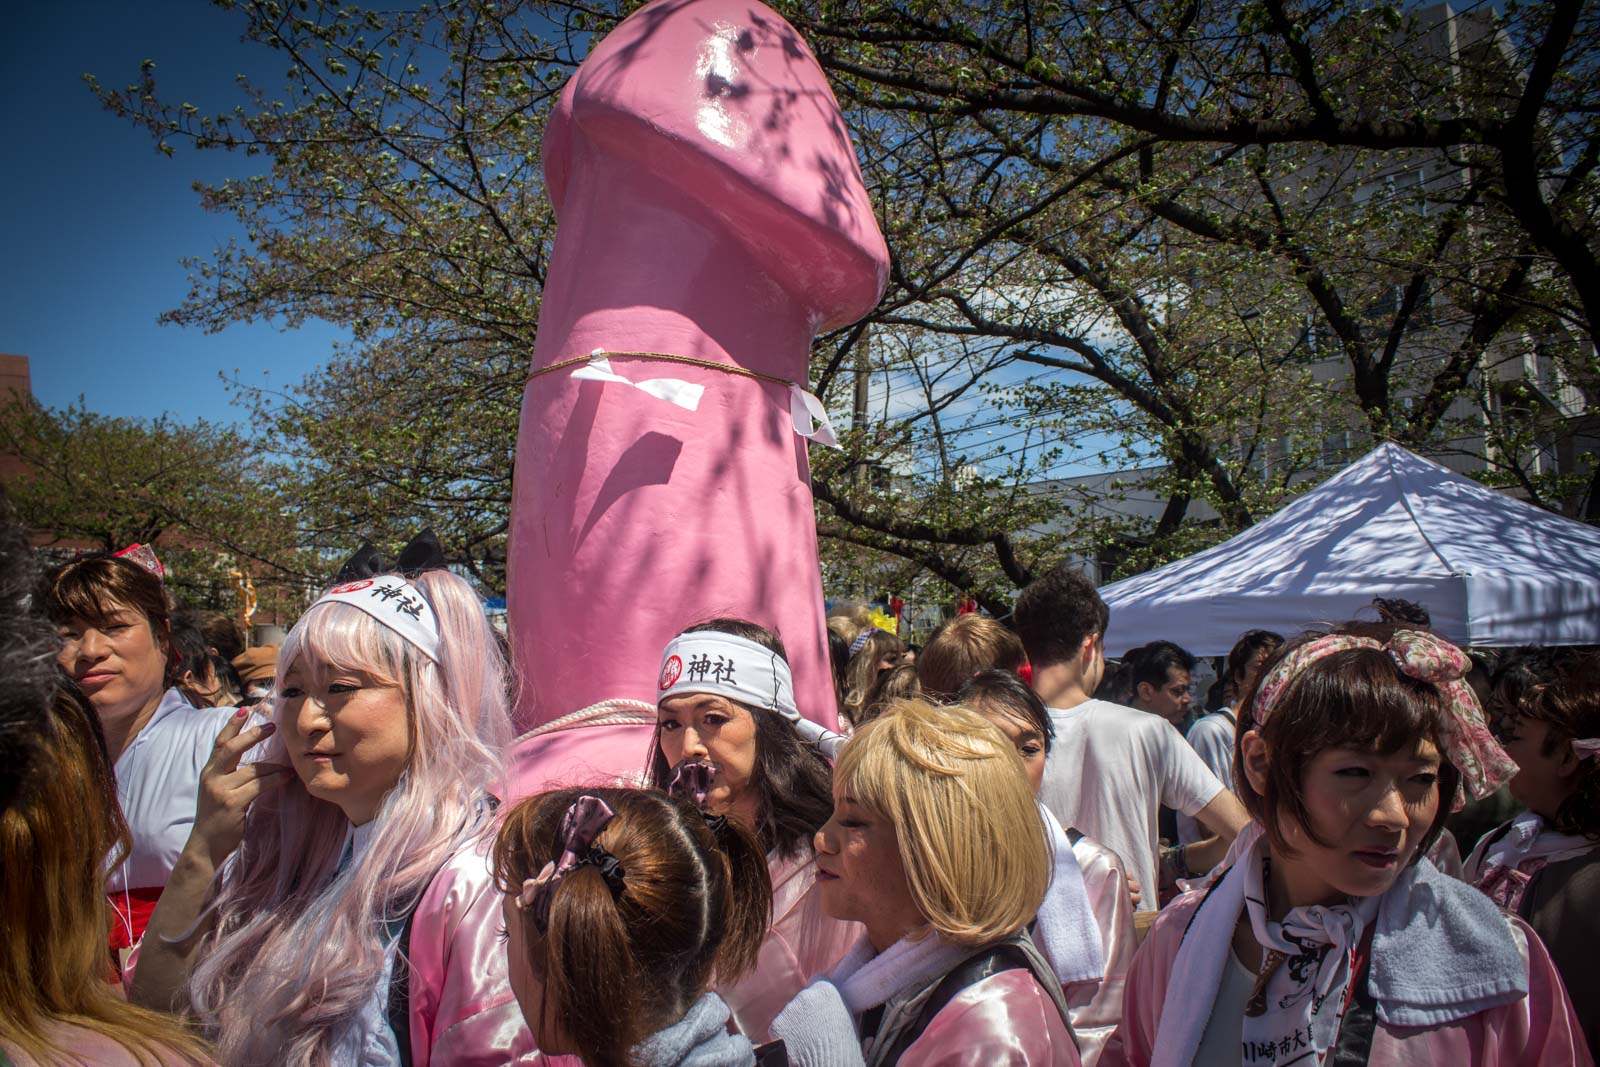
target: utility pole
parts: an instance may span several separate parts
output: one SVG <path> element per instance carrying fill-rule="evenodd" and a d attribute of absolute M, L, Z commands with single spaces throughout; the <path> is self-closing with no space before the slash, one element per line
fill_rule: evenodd
<path fill-rule="evenodd" d="M 866 425 L 870 374 L 870 349 L 871 327 L 869 326 L 862 333 L 856 344 L 855 353 L 852 427 L 858 430 L 864 430 Z M 868 471 L 865 462 L 858 459 L 854 473 L 854 480 L 858 488 L 865 488 Z"/>

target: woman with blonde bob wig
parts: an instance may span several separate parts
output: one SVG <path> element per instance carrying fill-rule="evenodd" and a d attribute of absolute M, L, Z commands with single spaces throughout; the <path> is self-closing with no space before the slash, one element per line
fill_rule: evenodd
<path fill-rule="evenodd" d="M 242 711 L 220 733 L 202 778 L 195 826 L 151 921 L 130 991 L 137 1002 L 194 1015 L 228 1066 L 365 1067 L 525 1064 L 538 1056 L 507 976 L 500 903 L 489 860 L 495 825 L 494 790 L 504 788 L 501 755 L 511 738 L 504 668 L 479 599 L 467 582 L 440 568 L 414 575 L 382 574 L 334 586 L 298 620 L 282 648 L 270 722 L 250 727 Z M 264 751 L 256 763 L 242 759 L 258 743 Z"/>
<path fill-rule="evenodd" d="M 834 774 L 834 815 L 815 837 L 824 908 L 836 918 L 863 922 L 866 935 L 827 977 L 809 984 L 779 1015 L 772 1026 L 795 1064 L 930 1067 L 943 1064 L 1076 1065 L 1080 1062 L 1058 980 L 1026 934 L 1050 884 L 1051 862 L 1044 826 L 1019 756 L 998 728 L 967 709 L 906 700 L 865 725 L 843 746 Z"/>

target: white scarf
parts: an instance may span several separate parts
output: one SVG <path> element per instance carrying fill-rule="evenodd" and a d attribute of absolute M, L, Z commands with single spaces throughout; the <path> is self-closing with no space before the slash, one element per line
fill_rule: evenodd
<path fill-rule="evenodd" d="M 1523 812 L 1512 821 L 1507 831 L 1484 850 L 1481 873 L 1485 874 L 1496 868 L 1516 869 L 1527 862 L 1540 859 L 1550 862 L 1572 858 L 1599 847 L 1596 842 L 1584 836 L 1546 831 L 1544 818 L 1531 812 Z"/>
<path fill-rule="evenodd" d="M 1512 912 L 1519 912 L 1526 892 L 1534 877 L 1545 865 L 1584 855 L 1600 847 L 1598 843 L 1584 836 L 1547 831 L 1543 817 L 1524 811 L 1510 823 L 1505 831 L 1478 845 L 1468 863 L 1464 876 L 1500 906 Z"/>
<path fill-rule="evenodd" d="M 864 935 L 826 977 L 814 979 L 775 1017 L 770 1028 L 772 1036 L 785 1042 L 790 1063 L 800 1067 L 865 1067 L 856 1020 L 866 1011 L 935 982 L 972 953 L 972 948 L 951 944 L 930 931 L 918 940 L 903 939 L 876 955 Z"/>
<path fill-rule="evenodd" d="M 1256 941 L 1266 950 L 1261 973 L 1271 972 L 1259 1001 L 1260 1015 L 1244 1015 L 1241 1051 L 1260 1048 L 1261 1054 L 1242 1062 L 1269 1062 L 1267 1048 L 1315 1051 L 1314 1064 L 1319 1062 L 1336 1041 L 1353 976 L 1352 953 L 1377 915 L 1380 898 L 1362 898 L 1353 903 L 1293 908 L 1280 922 L 1267 917 L 1265 886 L 1269 849 L 1258 828 L 1251 827 L 1256 836 L 1212 894 L 1220 898 L 1201 909 L 1180 948 L 1172 972 L 1185 980 L 1169 982 L 1154 1046 L 1152 1067 L 1188 1067 L 1199 1044 L 1222 982 L 1222 969 L 1231 952 L 1233 932 L 1241 907 L 1247 912 Z"/>
<path fill-rule="evenodd" d="M 904 992 L 920 988 L 947 973 L 974 952 L 972 948 L 948 942 L 930 930 L 919 939 L 903 938 L 876 955 L 864 935 L 840 961 L 827 978 L 837 988 L 848 1010 L 854 1017 L 882 1004 Z"/>
<path fill-rule="evenodd" d="M 1377 914 L 1379 897 L 1366 897 L 1345 904 L 1303 906 L 1291 909 L 1280 922 L 1270 919 L 1267 909 L 1267 878 L 1271 859 L 1264 839 L 1244 858 L 1244 904 L 1256 939 L 1266 952 L 1257 982 L 1270 972 L 1262 997 L 1265 1011 L 1256 1016 L 1246 1012 L 1241 1036 L 1246 1048 L 1315 1048 L 1317 1063 L 1336 1041 L 1354 973 L 1354 953 Z"/>
<path fill-rule="evenodd" d="M 1053 877 L 1038 912 L 1033 934 L 1037 945 L 1063 987 L 1086 981 L 1098 981 L 1104 976 L 1105 962 L 1101 931 L 1097 925 L 1071 841 L 1052 812 L 1041 804 L 1040 810 L 1053 852 Z"/>

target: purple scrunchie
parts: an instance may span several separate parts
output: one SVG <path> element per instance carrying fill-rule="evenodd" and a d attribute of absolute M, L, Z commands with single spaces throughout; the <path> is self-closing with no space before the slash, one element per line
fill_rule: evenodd
<path fill-rule="evenodd" d="M 609 859 L 614 868 L 616 858 L 594 845 L 595 838 L 614 817 L 614 812 L 602 799 L 588 794 L 577 797 L 563 816 L 558 835 L 562 850 L 558 860 L 547 863 L 536 878 L 524 880 L 517 899 L 520 907 L 530 912 L 537 928 L 542 932 L 547 930 L 550 909 L 556 887 L 568 872 L 585 863 Z M 608 871 L 607 882 L 613 881 Z"/>

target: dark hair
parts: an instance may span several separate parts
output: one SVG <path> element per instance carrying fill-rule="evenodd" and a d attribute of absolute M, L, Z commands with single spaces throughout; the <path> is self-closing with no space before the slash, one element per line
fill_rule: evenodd
<path fill-rule="evenodd" d="M 24 528 L 12 520 L 10 503 L 0 494 L 0 679 L 5 679 L 0 688 L 0 813 L 25 795 L 48 732 L 48 711 L 60 677 L 55 661 L 61 644 L 53 624 L 36 609 L 33 593 L 39 577 L 36 558 Z"/>
<path fill-rule="evenodd" d="M 978 614 L 957 615 L 940 625 L 918 655 L 915 666 L 923 689 L 930 697 L 948 700 L 979 671 L 995 668 L 1016 672 L 1026 660 L 1021 640 L 1000 622 Z"/>
<path fill-rule="evenodd" d="M 852 723 L 857 727 L 876 718 L 896 702 L 922 695 L 917 666 L 910 664 L 903 664 L 881 673 L 866 697 L 859 719 Z"/>
<path fill-rule="evenodd" d="M 1031 725 L 1041 734 L 1046 752 L 1052 747 L 1055 734 L 1054 725 L 1045 706 L 1036 693 L 1013 672 L 1001 669 L 987 669 L 978 672 L 957 691 L 955 702 L 981 714 L 985 708 L 993 708 L 1023 723 Z"/>
<path fill-rule="evenodd" d="M 1167 684 L 1170 670 L 1175 669 L 1191 673 L 1198 661 L 1185 650 L 1171 641 L 1154 640 L 1131 653 L 1123 660 L 1129 672 L 1128 687 L 1136 697 L 1140 684 L 1149 684 L 1159 689 Z"/>
<path fill-rule="evenodd" d="M 1131 701 L 1131 695 L 1128 681 L 1131 676 L 1125 660 L 1109 660 L 1105 661 L 1102 678 L 1093 695 L 1095 699 L 1126 705 Z"/>
<path fill-rule="evenodd" d="M 180 673 L 171 635 L 171 606 L 161 579 L 137 564 L 111 555 L 93 555 L 77 559 L 56 568 L 46 576 L 42 598 L 46 614 L 57 624 L 65 624 L 76 618 L 97 626 L 106 624 L 116 611 L 125 608 L 138 612 L 150 625 L 155 643 L 166 657 L 165 683 L 170 686 Z"/>
<path fill-rule="evenodd" d="M 1401 626 L 1351 622 L 1328 631 L 1304 634 L 1283 646 L 1269 661 L 1239 707 L 1233 770 L 1235 789 L 1251 816 L 1264 827 L 1274 846 L 1286 854 L 1294 854 L 1278 822 L 1280 814 L 1288 813 L 1312 840 L 1321 843 L 1312 826 L 1303 791 L 1305 771 L 1316 754 L 1330 748 L 1353 748 L 1388 754 L 1408 750 L 1424 738 L 1440 749 L 1439 811 L 1416 851 L 1419 856 L 1431 848 L 1444 826 L 1461 776 L 1443 751 L 1442 726 L 1447 713 L 1445 699 L 1437 685 L 1405 675 L 1387 651 L 1371 648 L 1349 649 L 1331 653 L 1303 668 L 1277 695 L 1267 724 L 1257 726 L 1255 704 L 1261 681 L 1295 648 L 1332 633 L 1366 637 L 1384 644 Z M 1271 755 L 1265 793 L 1256 793 L 1243 767 L 1242 741 L 1249 730 L 1258 730 Z"/>
<path fill-rule="evenodd" d="M 846 684 L 846 669 L 850 658 L 849 653 L 850 641 L 830 626 L 826 628 L 831 672 L 837 712 L 843 715 Z"/>
<path fill-rule="evenodd" d="M 1222 683 L 1236 685 L 1243 676 L 1252 658 L 1264 649 L 1269 657 L 1283 645 L 1285 639 L 1278 633 L 1262 629 L 1248 630 L 1239 637 L 1228 654 Z M 1236 701 L 1243 694 L 1235 694 Z"/>
<path fill-rule="evenodd" d="M 207 635 L 197 626 L 195 617 L 188 614 L 174 615 L 171 621 L 174 664 L 173 671 L 177 675 L 179 687 L 192 702 L 197 702 L 204 694 L 191 691 L 180 681 L 186 673 L 192 672 L 197 680 L 211 679 L 218 692 L 212 695 L 224 696 L 223 706 L 230 706 L 242 694 L 243 688 L 233 667 L 209 646 Z"/>
<path fill-rule="evenodd" d="M 1086 638 L 1104 634 L 1109 621 L 1109 610 L 1090 579 L 1074 568 L 1062 563 L 1031 583 L 1019 595 L 1012 618 L 1013 624 L 1029 660 L 1038 669 L 1077 658 Z"/>
<path fill-rule="evenodd" d="M 202 611 L 195 614 L 196 624 L 205 637 L 208 647 L 213 648 L 221 658 L 230 661 L 244 652 L 246 647 L 243 631 L 237 619 L 222 611 Z"/>
<path fill-rule="evenodd" d="M 1415 602 L 1401 598 L 1375 597 L 1372 602 L 1381 623 L 1402 625 L 1412 628 L 1431 628 L 1431 616 L 1427 608 Z"/>
<path fill-rule="evenodd" d="M 212 672 L 210 659 L 211 651 L 204 634 L 186 618 L 173 619 L 171 635 L 175 669 L 180 676 L 185 672 L 194 672 L 197 678 L 203 678 Z"/>
<path fill-rule="evenodd" d="M 1523 649 L 1496 672 L 1492 704 L 1494 732 L 1502 738 L 1514 736 L 1518 719 L 1527 718 L 1546 723 L 1547 731 L 1541 754 L 1551 757 L 1574 740 L 1600 737 L 1600 650 L 1562 649 Z M 1554 831 L 1600 839 L 1600 756 L 1581 760 L 1570 793 L 1549 822 Z"/>
<path fill-rule="evenodd" d="M 791 857 L 810 847 L 815 833 L 832 817 L 832 767 L 816 750 L 802 742 L 788 721 L 775 712 L 740 703 L 751 714 L 756 726 L 756 756 L 751 782 L 759 799 L 756 834 L 764 851 Z M 686 628 L 682 633 L 719 632 L 747 639 L 773 652 L 788 662 L 781 636 L 747 620 L 720 618 Z M 672 772 L 661 749 L 659 724 L 653 737 L 647 775 L 648 785 L 665 790 Z"/>
<path fill-rule="evenodd" d="M 657 791 L 620 788 L 572 788 L 527 798 L 507 812 L 493 849 L 493 870 L 499 890 L 513 895 L 561 852 L 560 823 L 578 796 L 598 796 L 615 814 L 594 842 L 615 857 L 623 872 L 623 890 L 614 895 L 599 867 L 585 863 L 565 874 L 552 893 L 546 930 L 541 934 L 529 913 L 521 916 L 528 965 L 544 984 L 544 1014 L 590 1066 L 607 1067 L 630 1064 L 631 1049 L 653 1033 L 679 1020 L 715 977 L 724 984 L 751 969 L 770 923 L 771 891 L 765 858 L 751 834 L 727 819 L 714 831 L 692 804 Z M 536 1037 L 542 1037 L 542 1019 L 528 1019 Z"/>

